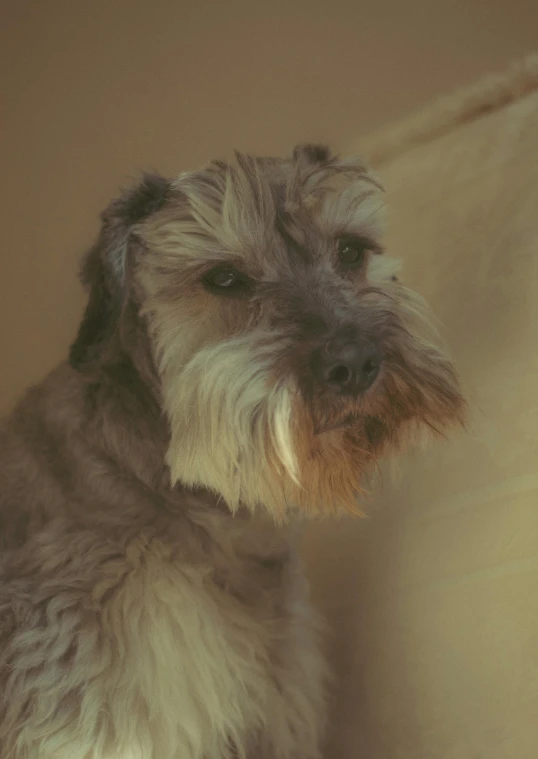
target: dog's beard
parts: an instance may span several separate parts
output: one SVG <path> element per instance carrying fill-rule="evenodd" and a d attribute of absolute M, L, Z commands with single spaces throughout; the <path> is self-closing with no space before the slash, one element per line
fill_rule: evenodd
<path fill-rule="evenodd" d="M 282 516 L 287 506 L 286 492 L 290 483 L 298 486 L 299 468 L 291 433 L 293 388 L 284 380 L 275 380 L 272 374 L 275 358 L 282 347 L 261 333 L 254 340 L 252 335 L 234 338 L 200 350 L 175 377 L 172 371 L 164 371 L 164 396 L 171 427 L 171 441 L 167 456 L 173 482 L 179 481 L 188 486 L 205 486 L 220 495 L 233 511 L 243 504 L 251 508 L 262 504 L 277 517 Z"/>
<path fill-rule="evenodd" d="M 376 462 L 382 456 L 422 444 L 452 423 L 464 423 L 465 406 L 456 373 L 452 364 L 438 347 L 439 337 L 430 320 L 427 306 L 419 296 L 399 283 L 393 283 L 381 288 L 370 287 L 362 293 L 363 322 L 369 325 L 372 334 L 379 343 L 383 356 L 381 371 L 373 386 L 365 393 L 353 399 L 306 386 L 298 399 L 294 440 L 299 463 L 300 481 L 304 487 L 296 493 L 296 502 L 305 510 L 328 512 L 357 512 L 358 499 L 369 487 L 369 475 L 377 471 Z"/>
<path fill-rule="evenodd" d="M 358 501 L 377 458 L 389 450 L 399 450 L 414 442 L 421 428 L 440 432 L 448 423 L 462 420 L 463 404 L 453 366 L 428 338 L 421 336 L 428 324 L 419 298 L 398 285 L 397 308 L 386 305 L 386 298 L 378 315 L 384 355 L 383 369 L 374 386 L 365 395 L 353 400 L 328 394 L 305 395 L 291 373 L 280 376 L 275 369 L 290 346 L 284 340 L 278 341 L 269 333 L 247 334 L 202 349 L 179 371 L 163 367 L 164 400 L 171 427 L 171 439 L 167 459 L 173 481 L 190 487 L 203 486 L 220 495 L 232 511 L 242 506 L 267 508 L 277 520 L 284 519 L 294 508 L 309 514 L 359 512 Z"/>

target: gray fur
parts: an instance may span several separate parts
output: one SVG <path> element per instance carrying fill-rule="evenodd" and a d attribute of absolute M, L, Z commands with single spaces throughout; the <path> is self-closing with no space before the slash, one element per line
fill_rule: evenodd
<path fill-rule="evenodd" d="M 461 417 L 462 405 L 454 372 L 445 356 L 419 333 L 426 326 L 419 301 L 394 278 L 394 266 L 378 255 L 380 189 L 362 163 L 332 158 L 324 147 L 297 148 L 291 160 L 260 159 L 239 155 L 230 165 L 220 162 L 172 181 L 149 177 L 105 212 L 101 237 L 86 259 L 83 273 L 90 292 L 87 311 L 67 362 L 28 393 L 0 431 L 0 756 L 9 759 L 320 759 L 325 715 L 326 668 L 321 651 L 318 619 L 308 603 L 308 592 L 297 550 L 298 527 L 309 514 L 353 509 L 363 481 L 378 454 L 406 443 L 417 426 L 440 426 Z M 385 372 L 367 398 L 334 399 L 309 382 L 308 354 L 344 322 L 378 340 L 385 351 Z M 372 239 L 364 271 L 348 276 L 335 270 L 333 242 L 344 228 Z M 219 298 L 204 290 L 204 275 L 219 260 L 234 261 L 251 283 L 241 298 Z"/>

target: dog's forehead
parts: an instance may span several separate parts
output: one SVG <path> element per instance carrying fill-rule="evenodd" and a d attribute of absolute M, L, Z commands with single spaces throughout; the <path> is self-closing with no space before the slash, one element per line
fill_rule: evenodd
<path fill-rule="evenodd" d="M 234 161 L 214 161 L 201 170 L 181 174 L 173 182 L 166 206 L 142 224 L 139 232 L 149 246 L 192 263 L 225 259 L 231 256 L 247 260 L 268 261 L 297 244 L 313 248 L 342 234 L 351 233 L 378 239 L 384 227 L 382 188 L 361 160 L 353 159 L 331 159 L 306 162 L 301 156 L 287 159 L 236 154 Z"/>

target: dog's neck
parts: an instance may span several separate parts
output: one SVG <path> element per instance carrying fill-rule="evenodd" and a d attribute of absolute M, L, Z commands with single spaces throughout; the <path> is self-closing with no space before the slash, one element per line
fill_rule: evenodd
<path fill-rule="evenodd" d="M 89 435 L 107 458 L 115 463 L 121 471 L 128 472 L 151 490 L 164 491 L 169 488 L 169 474 L 164 460 L 169 438 L 167 421 L 161 410 L 154 388 L 146 382 L 129 354 L 123 351 L 112 361 L 108 361 L 79 374 L 82 381 L 84 396 L 84 414 Z"/>
<path fill-rule="evenodd" d="M 77 374 L 78 381 L 82 380 L 84 399 L 84 428 L 92 443 L 122 476 L 128 474 L 145 488 L 150 496 L 158 500 L 169 510 L 181 509 L 186 499 L 192 504 L 197 500 L 223 515 L 231 515 L 227 506 L 219 496 L 204 489 L 187 489 L 179 483 L 172 486 L 170 480 L 170 472 L 165 460 L 170 437 L 168 422 L 160 403 L 158 384 L 153 381 L 149 383 L 135 365 L 129 353 L 121 352 L 121 360 L 101 364 L 97 371 L 83 375 Z M 254 515 L 248 510 L 242 508 L 237 515 L 241 521 Z M 256 513 L 256 522 L 268 521 L 261 507 Z"/>

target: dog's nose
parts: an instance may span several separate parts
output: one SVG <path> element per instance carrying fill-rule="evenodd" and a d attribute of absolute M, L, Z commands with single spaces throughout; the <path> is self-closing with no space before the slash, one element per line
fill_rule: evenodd
<path fill-rule="evenodd" d="M 379 373 L 382 361 L 380 351 L 374 343 L 366 339 L 346 343 L 337 347 L 330 344 L 323 350 L 317 353 L 314 363 L 314 370 L 320 383 L 333 391 L 342 395 L 357 395 L 364 392 L 371 387 Z"/>

